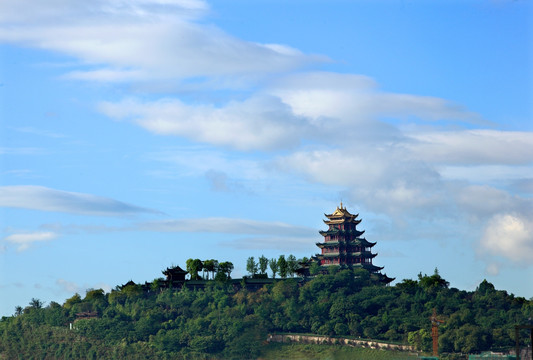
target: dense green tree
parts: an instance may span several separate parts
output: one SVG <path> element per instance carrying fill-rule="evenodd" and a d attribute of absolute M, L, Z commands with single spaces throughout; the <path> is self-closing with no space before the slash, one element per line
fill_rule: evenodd
<path fill-rule="evenodd" d="M 219 263 L 217 276 L 219 272 L 226 275 L 226 279 L 230 279 L 231 277 L 231 272 L 233 271 L 234 267 L 233 263 L 226 261 L 227 262 L 223 262 Z"/>
<path fill-rule="evenodd" d="M 312 276 L 319 274 L 320 270 L 320 266 L 318 262 L 319 261 L 314 261 L 310 264 L 309 269 L 309 271 L 310 275 L 314 275 Z"/>
<path fill-rule="evenodd" d="M 268 260 L 264 255 L 260 255 L 262 256 L 258 259 L 259 261 L 259 270 L 261 274 L 266 274 L 266 273 L 268 266 Z"/>
<path fill-rule="evenodd" d="M 82 301 L 81 296 L 77 293 L 76 292 L 73 296 L 65 301 L 64 306 L 67 309 L 71 309 L 74 305 L 79 303 Z"/>
<path fill-rule="evenodd" d="M 297 258 L 292 254 L 287 257 L 287 273 L 290 277 L 294 277 L 294 275 L 298 266 Z"/>
<path fill-rule="evenodd" d="M 279 271 L 278 260 L 274 258 L 273 258 L 269 260 L 269 266 L 272 273 L 272 278 L 274 278 L 275 280 L 277 272 Z"/>
<path fill-rule="evenodd" d="M 449 287 L 439 274 L 420 276 L 419 280 L 404 280 L 395 286 L 378 286 L 365 269 L 338 269 L 330 274 L 320 274 L 311 279 L 293 279 L 279 280 L 258 290 L 238 289 L 227 282 L 233 265 L 227 261 L 218 265 L 216 282 L 210 282 L 202 289 L 153 289 L 130 282 L 106 294 L 100 289 L 87 291 L 84 300 L 77 293 L 62 305 L 52 302 L 47 306 L 28 306 L 16 316 L 1 318 L 0 323 L 0 353 L 7 359 L 55 358 L 66 359 L 229 359 L 258 358 L 267 334 L 274 332 L 297 332 L 329 335 L 369 337 L 389 341 L 409 343 L 424 351 L 431 351 L 431 324 L 429 320 L 434 307 L 444 322 L 440 327 L 439 349 L 444 352 L 471 353 L 492 349 L 505 350 L 514 347 L 514 324 L 524 321 L 533 315 L 533 302 L 495 289 L 490 283 L 483 281 L 473 293 Z M 97 310 L 98 318 L 73 321 L 82 309 Z M 525 336 L 519 341 L 522 346 L 529 344 L 529 338 Z M 70 323 L 74 324 L 74 331 L 67 330 Z"/>
<path fill-rule="evenodd" d="M 247 259 L 246 268 L 248 272 L 248 273 L 252 275 L 252 277 L 255 276 L 258 271 L 258 265 L 253 256 L 252 256 Z"/>
<path fill-rule="evenodd" d="M 288 273 L 288 265 L 284 255 L 280 255 L 277 262 L 278 264 L 279 270 L 279 274 L 281 278 L 286 278 Z"/>
<path fill-rule="evenodd" d="M 191 280 L 198 280 L 199 278 L 198 272 L 203 270 L 203 264 L 201 260 L 197 259 L 188 259 L 186 262 L 186 269 L 189 273 L 191 277 Z"/>
<path fill-rule="evenodd" d="M 208 276 L 210 272 L 212 275 L 212 279 L 214 279 L 214 274 L 218 266 L 218 261 L 213 259 L 208 259 L 210 260 L 204 260 L 203 263 L 203 270 L 208 272 Z M 209 276 L 206 277 L 209 278 Z"/>
<path fill-rule="evenodd" d="M 32 298 L 29 304 L 30 307 L 34 309 L 41 309 L 44 304 L 41 300 L 34 298 Z"/>
<path fill-rule="evenodd" d="M 430 276 L 419 273 L 418 277 L 419 279 L 419 283 L 422 287 L 426 289 L 429 289 L 434 288 L 432 289 L 447 288 L 450 284 L 440 276 L 437 268 L 435 268 L 434 273 L 434 274 Z"/>
<path fill-rule="evenodd" d="M 85 295 L 84 301 L 93 301 L 104 300 L 105 298 L 105 293 L 103 289 L 88 289 L 86 292 L 86 297 Z"/>

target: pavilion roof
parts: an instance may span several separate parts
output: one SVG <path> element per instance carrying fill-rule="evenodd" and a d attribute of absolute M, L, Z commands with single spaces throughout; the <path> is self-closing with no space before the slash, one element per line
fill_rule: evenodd
<path fill-rule="evenodd" d="M 360 219 L 356 219 L 358 216 L 358 214 L 352 214 L 343 206 L 341 201 L 340 204 L 332 214 L 323 214 L 330 220 L 324 220 L 325 223 L 329 225 L 332 224 L 352 223 L 358 224 L 362 221 Z"/>
<path fill-rule="evenodd" d="M 175 266 L 171 268 L 167 268 L 167 269 L 161 272 L 165 275 L 172 273 L 173 274 L 187 274 L 188 272 L 184 270 L 180 267 L 179 266 Z"/>

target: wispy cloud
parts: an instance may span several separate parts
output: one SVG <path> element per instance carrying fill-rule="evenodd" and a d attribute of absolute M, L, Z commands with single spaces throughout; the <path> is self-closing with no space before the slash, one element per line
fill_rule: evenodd
<path fill-rule="evenodd" d="M 499 130 L 477 130 L 447 131 L 409 134 L 409 137 L 417 141 L 404 144 L 417 159 L 434 163 L 458 165 L 491 165 L 495 164 L 516 165 L 533 165 L 533 159 L 532 155 L 533 151 L 533 132 L 500 131 Z"/>
<path fill-rule="evenodd" d="M 162 233 L 210 233 L 244 235 L 251 235 L 252 242 L 256 243 L 262 239 L 268 239 L 264 246 L 275 248 L 285 248 L 289 246 L 302 247 L 313 243 L 311 239 L 316 238 L 317 229 L 282 222 L 270 221 L 262 221 L 240 218 L 208 217 L 206 218 L 185 218 L 133 223 L 121 226 L 100 226 L 82 225 L 42 224 L 37 231 L 11 231 L 15 233 L 3 238 L 7 242 L 19 245 L 19 252 L 28 249 L 34 242 L 51 240 L 66 234 L 97 234 L 115 232 L 129 232 L 134 231 Z M 233 242 L 224 242 L 222 246 L 238 246 Z M 237 243 L 247 242 L 247 239 L 238 239 Z M 252 248 L 256 246 L 251 243 L 245 246 Z"/>
<path fill-rule="evenodd" d="M 47 137 L 52 138 L 62 138 L 67 137 L 63 134 L 59 133 L 41 129 L 36 128 L 32 127 L 17 127 L 19 128 L 14 128 L 14 130 L 19 132 L 31 134 L 39 136 Z"/>
<path fill-rule="evenodd" d="M 51 232 L 34 232 L 30 233 L 23 233 L 13 234 L 8 236 L 3 239 L 10 243 L 17 245 L 17 251 L 24 251 L 30 248 L 33 244 L 37 242 L 41 242 L 50 241 L 58 237 L 58 234 Z"/>
<path fill-rule="evenodd" d="M 275 222 L 261 221 L 246 219 L 215 217 L 210 218 L 186 219 L 179 219 L 156 221 L 141 223 L 137 225 L 138 229 L 145 231 L 168 232 L 188 232 L 211 233 L 240 234 L 292 236 L 312 236 L 316 234 L 316 229 L 298 226 L 293 225 L 281 222 Z"/>
<path fill-rule="evenodd" d="M 371 78 L 356 74 L 343 74 L 328 72 L 308 72 L 281 78 L 269 87 L 268 92 L 279 97 L 292 108 L 295 114 L 329 122 L 334 118 L 343 123 L 359 124 L 368 120 L 381 117 L 406 118 L 417 118 L 428 121 L 445 120 L 461 121 L 478 123 L 483 121 L 479 114 L 475 113 L 460 105 L 441 98 L 408 94 L 389 93 L 379 90 L 378 84 Z"/>
<path fill-rule="evenodd" d="M 40 186 L 22 185 L 20 186 L 4 186 L 0 187 L 0 206 L 5 207 L 21 208 L 45 211 L 54 211 L 84 215 L 107 216 L 129 215 L 141 213 L 157 213 L 156 211 L 139 207 L 108 198 L 87 194 L 63 191 Z"/>
<path fill-rule="evenodd" d="M 474 132 L 439 138 L 443 145 L 439 148 L 436 139 L 428 144 L 419 139 L 404 134 L 397 128 L 379 119 L 388 117 L 397 118 L 415 117 L 423 121 L 449 120 L 464 122 L 480 122 L 480 116 L 444 99 L 402 94 L 384 93 L 373 89 L 377 85 L 369 78 L 357 75 L 329 73 L 303 73 L 294 80 L 291 76 L 285 81 L 279 80 L 276 85 L 241 101 L 232 101 L 219 106 L 186 104 L 179 100 L 170 98 L 147 102 L 129 99 L 118 102 L 102 102 L 99 106 L 100 111 L 112 118 L 129 120 L 151 132 L 162 135 L 178 136 L 213 145 L 242 150 L 273 150 L 294 149 L 307 139 L 319 143 L 333 136 L 339 145 L 350 144 L 354 139 L 366 141 L 395 141 L 402 139 L 420 147 L 424 145 L 436 147 L 436 152 L 455 142 L 465 143 L 477 135 L 481 137 L 480 146 L 487 141 L 502 144 L 508 141 L 509 134 L 479 133 Z M 528 140 L 526 135 L 517 133 L 512 135 L 523 142 Z"/>
<path fill-rule="evenodd" d="M 26 147 L 0 147 L 0 155 L 42 155 L 47 153 L 48 152 L 44 149 L 40 148 Z"/>
<path fill-rule="evenodd" d="M 77 293 L 83 296 L 87 290 L 92 289 L 102 289 L 106 292 L 111 292 L 111 286 L 105 283 L 99 283 L 92 285 L 84 284 L 80 284 L 60 278 L 56 280 L 56 285 L 60 288 L 62 292 L 65 292 L 71 294 Z"/>
<path fill-rule="evenodd" d="M 314 245 L 317 241 L 317 238 L 312 236 L 306 237 L 280 236 L 259 236 L 257 237 L 248 237 L 225 241 L 221 242 L 220 245 L 226 247 L 237 249 L 264 250 L 279 250 L 287 253 L 313 250 Z"/>
<path fill-rule="evenodd" d="M 255 78 L 260 74 L 289 70 L 306 63 L 322 61 L 326 58 L 306 55 L 297 50 L 281 44 L 263 44 L 240 40 L 213 25 L 205 24 L 205 18 L 209 13 L 209 6 L 203 1 L 169 1 L 147 0 L 124 3 L 98 0 L 85 4 L 70 1 L 56 0 L 46 6 L 39 6 L 28 0 L 22 0 L 15 2 L 3 2 L 0 6 L 0 39 L 44 49 L 56 51 L 78 58 L 84 67 L 67 73 L 68 78 L 106 82 L 159 80 L 230 76 Z M 23 9 L 32 8 L 31 14 Z"/>
<path fill-rule="evenodd" d="M 216 107 L 209 105 L 196 106 L 187 105 L 176 99 L 165 99 L 154 102 L 143 102 L 127 100 L 117 103 L 103 102 L 99 107 L 102 112 L 108 116 L 119 119 L 129 119 L 149 131 L 158 134 L 180 136 L 209 144 L 242 150 L 277 150 L 295 147 L 310 129 L 306 121 L 292 114 L 291 109 L 277 98 L 269 96 L 258 96 L 239 102 L 233 101 L 222 107 Z"/>

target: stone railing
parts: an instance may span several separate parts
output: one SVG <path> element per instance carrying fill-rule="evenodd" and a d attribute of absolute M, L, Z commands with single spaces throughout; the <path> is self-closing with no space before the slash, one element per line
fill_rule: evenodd
<path fill-rule="evenodd" d="M 267 340 L 270 342 L 294 342 L 312 344 L 333 344 L 357 347 L 364 347 L 378 349 L 394 350 L 414 352 L 416 351 L 414 347 L 409 345 L 393 344 L 371 340 L 354 339 L 348 338 L 323 336 L 321 335 L 309 335 L 287 334 L 269 334 Z"/>

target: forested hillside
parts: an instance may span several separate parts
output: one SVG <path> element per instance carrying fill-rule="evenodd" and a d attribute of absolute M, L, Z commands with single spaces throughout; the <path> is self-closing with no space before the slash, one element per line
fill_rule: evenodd
<path fill-rule="evenodd" d="M 257 291 L 237 290 L 224 281 L 212 281 L 203 289 L 155 289 L 147 291 L 139 285 L 131 284 L 105 294 L 103 290 L 88 290 L 84 297 L 77 294 L 66 300 L 63 305 L 53 302 L 44 307 L 40 301 L 35 299 L 25 309 L 19 308 L 14 316 L 2 318 L 0 322 L 0 352 L 6 359 L 125 359 L 203 359 L 221 358 L 247 359 L 260 357 L 268 332 L 293 332 L 370 338 L 409 343 L 425 351 L 431 351 L 431 325 L 429 319 L 434 308 L 445 323 L 440 328 L 439 351 L 469 353 L 492 349 L 508 349 L 514 347 L 514 325 L 527 322 L 533 315 L 533 302 L 495 289 L 490 283 L 483 281 L 473 293 L 452 288 L 436 273 L 430 276 L 420 274 L 417 280 L 406 280 L 389 287 L 373 285 L 365 273 L 342 270 L 306 281 L 297 278 L 280 280 Z M 83 314 L 91 314 L 94 318 L 75 320 Z M 527 336 L 522 336 L 522 344 L 529 342 Z"/>

